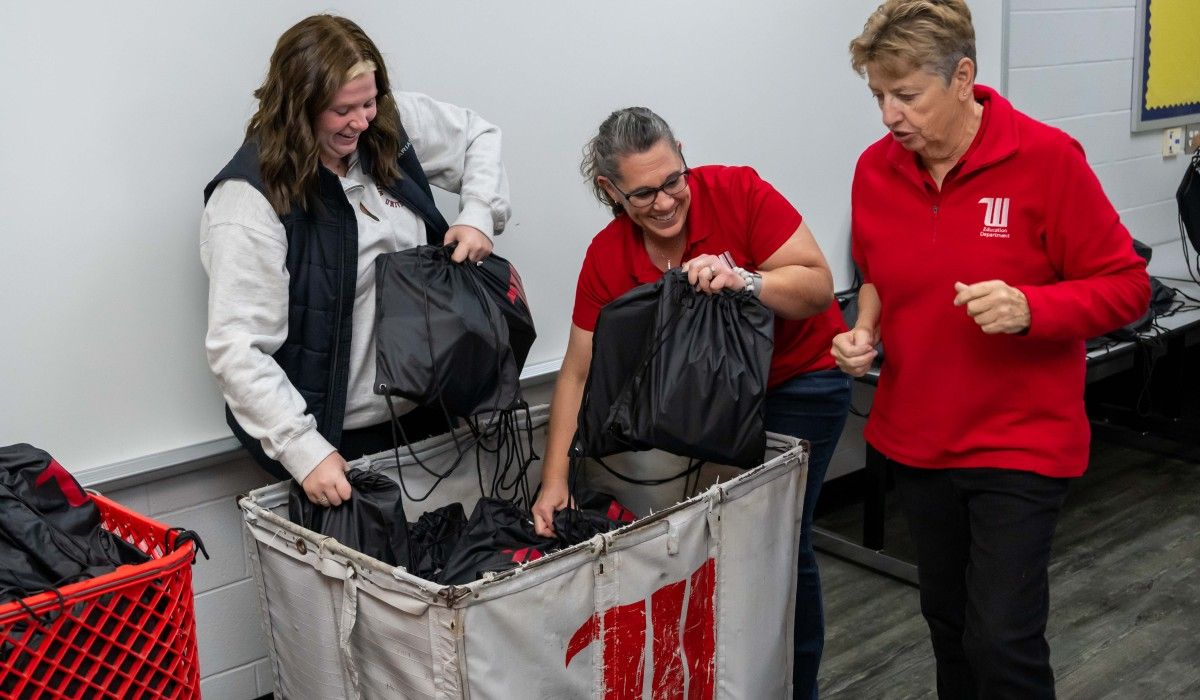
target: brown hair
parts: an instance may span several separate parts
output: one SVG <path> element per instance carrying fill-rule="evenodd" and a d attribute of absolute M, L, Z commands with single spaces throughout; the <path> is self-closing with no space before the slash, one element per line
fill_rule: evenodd
<path fill-rule="evenodd" d="M 850 42 L 851 65 L 859 75 L 863 75 L 868 64 L 875 64 L 886 75 L 898 77 L 917 69 L 925 69 L 940 75 L 947 85 L 961 59 L 965 57 L 976 63 L 975 35 L 970 12 L 964 0 L 886 0 L 866 21 L 862 34 Z"/>
<path fill-rule="evenodd" d="M 403 132 L 383 59 L 377 47 L 359 26 L 345 18 L 328 15 L 315 15 L 300 21 L 281 36 L 271 57 L 266 78 L 254 94 L 260 106 L 247 125 L 246 136 L 258 140 L 260 170 L 271 206 L 281 216 L 296 206 L 306 209 L 317 191 L 320 150 L 314 135 L 314 123 L 319 114 L 330 106 L 337 93 L 350 79 L 373 67 L 377 91 L 377 115 L 360 139 L 359 148 L 366 156 L 363 162 L 376 182 L 383 185 L 393 182 L 399 175 L 397 160 Z"/>

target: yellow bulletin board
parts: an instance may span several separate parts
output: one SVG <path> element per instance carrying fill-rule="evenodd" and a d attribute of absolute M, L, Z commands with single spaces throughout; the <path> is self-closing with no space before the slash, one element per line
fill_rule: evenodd
<path fill-rule="evenodd" d="M 1137 44 L 1134 56 L 1134 92 L 1132 108 L 1132 131 L 1140 131 L 1200 121 L 1200 11 L 1200 0 L 1137 0 Z"/>

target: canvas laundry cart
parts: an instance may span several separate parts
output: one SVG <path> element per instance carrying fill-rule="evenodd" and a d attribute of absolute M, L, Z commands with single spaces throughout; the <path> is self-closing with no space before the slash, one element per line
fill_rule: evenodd
<path fill-rule="evenodd" d="M 590 486 L 611 493 L 641 517 L 626 527 L 468 585 L 446 586 L 420 579 L 287 521 L 287 483 L 261 488 L 241 499 L 246 544 L 259 590 L 277 695 L 286 698 L 597 698 L 789 698 L 796 561 L 807 447 L 802 441 L 769 434 L 766 463 L 750 471 L 714 466 L 701 471 L 700 493 L 680 504 L 682 479 L 654 487 L 626 484 L 590 464 Z M 440 484 L 428 501 L 405 504 L 409 518 L 458 499 L 469 512 L 479 495 L 479 483 L 473 460 Z M 663 452 L 616 455 L 605 463 L 642 477 L 677 473 L 684 461 Z M 446 434 L 413 446 L 418 456 L 437 472 L 447 467 L 457 454 L 453 438 Z M 411 492 L 422 493 L 433 480 L 402 450 L 400 467 Z M 390 451 L 351 463 L 396 476 L 397 462 Z M 537 454 L 543 452 L 548 411 L 544 405 L 531 410 Z M 534 485 L 539 479 L 540 463 L 529 469 Z M 482 452 L 486 482 L 490 457 Z"/>

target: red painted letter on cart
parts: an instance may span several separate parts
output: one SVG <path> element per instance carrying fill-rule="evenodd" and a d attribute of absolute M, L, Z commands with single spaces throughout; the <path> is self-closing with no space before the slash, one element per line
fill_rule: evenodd
<path fill-rule="evenodd" d="M 684 679 L 680 640 L 680 627 L 686 581 L 679 581 L 659 589 L 651 596 L 651 622 L 653 633 L 653 677 L 652 700 L 684 700 Z"/>
<path fill-rule="evenodd" d="M 709 558 L 691 577 L 683 641 L 684 652 L 687 659 L 689 675 L 688 700 L 712 699 L 714 690 L 715 635 L 714 606 L 715 560 Z"/>
<path fill-rule="evenodd" d="M 656 590 L 649 599 L 614 607 L 589 617 L 573 634 L 567 645 L 565 665 L 569 666 L 573 657 L 603 635 L 603 678 L 606 700 L 623 700 L 642 697 L 645 665 L 646 603 L 650 602 L 653 677 L 652 700 L 683 700 L 685 686 L 684 671 L 685 658 L 688 675 L 686 696 L 688 700 L 710 700 L 714 694 L 715 649 L 714 600 L 715 560 L 709 559 L 691 575 L 689 580 L 673 582 Z M 685 588 L 687 592 L 686 624 L 683 620 Z"/>
<path fill-rule="evenodd" d="M 575 655 L 603 635 L 603 676 L 606 700 L 623 700 L 627 698 L 640 698 L 642 694 L 646 621 L 645 600 L 604 610 L 601 626 L 599 616 L 594 614 L 574 633 L 568 644 L 565 661 L 567 667 Z"/>

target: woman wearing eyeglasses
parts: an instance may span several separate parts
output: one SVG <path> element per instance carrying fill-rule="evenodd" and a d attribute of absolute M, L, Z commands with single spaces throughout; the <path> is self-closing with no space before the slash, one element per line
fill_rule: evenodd
<path fill-rule="evenodd" d="M 596 235 L 588 249 L 579 278 L 568 346 L 554 392 L 541 491 L 532 513 L 539 534 L 553 535 L 553 514 L 568 506 L 568 453 L 591 361 L 592 335 L 601 307 L 635 287 L 658 280 L 666 270 L 683 265 L 690 282 L 706 293 L 749 287 L 777 316 L 766 408 L 766 429 L 803 438 L 812 443 L 802 522 L 796 614 L 794 681 L 796 697 L 816 697 L 816 674 L 824 639 L 819 576 L 809 534 L 813 511 L 828 462 L 843 427 L 849 404 L 850 378 L 839 371 L 827 351 L 834 335 L 846 329 L 834 299 L 831 272 L 814 238 L 797 210 L 750 167 L 702 166 L 688 169 L 680 145 L 665 121 L 647 108 L 633 107 L 612 112 L 585 148 L 581 168 L 601 202 L 612 209 L 614 220 Z M 734 267 L 720 256 L 728 251 Z"/>

